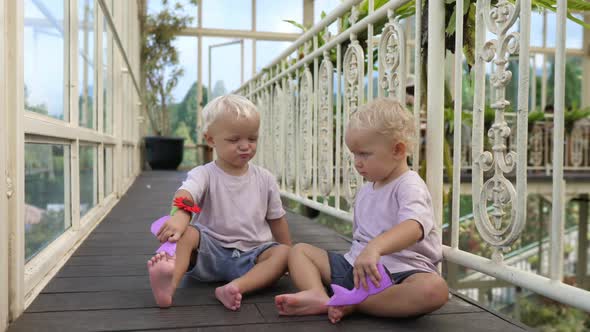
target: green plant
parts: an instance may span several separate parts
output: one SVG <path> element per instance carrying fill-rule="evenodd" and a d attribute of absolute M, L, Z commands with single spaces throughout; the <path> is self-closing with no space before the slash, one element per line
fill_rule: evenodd
<path fill-rule="evenodd" d="M 537 110 L 538 111 L 533 111 L 529 113 L 528 118 L 528 123 L 531 124 L 535 123 L 536 122 L 545 120 L 545 114 L 543 111 Z"/>
<path fill-rule="evenodd" d="M 564 120 L 565 124 L 566 132 L 570 132 L 573 128 L 575 123 L 579 120 L 587 118 L 590 118 L 590 106 L 582 109 L 576 107 L 578 106 L 574 106 L 571 110 L 565 112 L 564 115 Z"/>
<path fill-rule="evenodd" d="M 524 298 L 519 301 L 520 313 L 520 320 L 528 326 L 536 328 L 540 331 L 547 332 L 570 332 L 587 331 L 590 326 L 590 316 L 581 310 L 548 301 L 537 300 L 535 299 Z"/>
<path fill-rule="evenodd" d="M 142 30 L 144 34 L 141 54 L 143 83 L 145 84 L 145 101 L 148 116 L 153 132 L 158 135 L 170 135 L 170 124 L 169 117 L 170 107 L 173 102 L 172 93 L 184 71 L 178 60 L 178 52 L 173 43 L 179 32 L 185 28 L 192 22 L 193 18 L 185 13 L 184 5 L 177 1 L 161 0 L 162 8 L 160 12 L 150 15 L 142 15 L 141 20 Z M 197 0 L 189 0 L 190 4 L 197 6 Z"/>

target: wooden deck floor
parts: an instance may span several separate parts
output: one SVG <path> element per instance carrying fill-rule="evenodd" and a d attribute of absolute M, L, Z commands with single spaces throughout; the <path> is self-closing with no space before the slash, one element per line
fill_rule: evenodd
<path fill-rule="evenodd" d="M 180 172 L 144 172 L 136 181 L 126 195 L 80 247 L 58 274 L 45 288 L 21 317 L 9 326 L 9 331 L 142 331 L 149 330 L 204 331 L 227 331 L 231 330 L 250 331 L 374 331 L 378 330 L 397 331 L 519 331 L 528 329 L 523 325 L 486 310 L 472 302 L 454 294 L 448 304 L 439 310 L 417 319 L 380 319 L 359 315 L 350 316 L 337 325 L 330 324 L 325 316 L 291 317 L 280 317 L 275 310 L 273 299 L 276 294 L 296 291 L 287 276 L 270 289 L 246 296 L 239 312 L 227 311 L 214 297 L 213 290 L 217 284 L 203 284 L 187 281 L 174 297 L 175 306 L 164 311 L 156 307 L 151 293 L 145 264 L 158 244 L 149 231 L 149 223 L 167 212 L 170 197 L 185 175 Z M 345 251 L 350 243 L 331 230 L 290 212 L 288 218 L 293 237 L 296 242 L 306 242 L 334 251 Z"/>

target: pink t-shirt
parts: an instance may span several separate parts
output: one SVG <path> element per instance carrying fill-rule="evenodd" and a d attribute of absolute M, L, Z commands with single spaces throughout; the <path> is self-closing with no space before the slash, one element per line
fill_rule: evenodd
<path fill-rule="evenodd" d="M 437 272 L 436 264 L 442 259 L 442 241 L 440 232 L 434 227 L 434 216 L 430 194 L 426 185 L 417 173 L 413 171 L 407 171 L 396 179 L 377 190 L 373 189 L 373 183 L 369 182 L 362 186 L 356 196 L 354 208 L 353 237 L 352 247 L 345 257 L 350 264 L 354 265 L 355 260 L 368 243 L 369 241 L 404 221 L 412 219 L 421 224 L 424 234 L 423 239 L 404 250 L 381 257 L 381 262 L 393 273 L 416 269 L 431 272 Z"/>
<path fill-rule="evenodd" d="M 226 173 L 213 162 L 197 167 L 188 172 L 187 178 L 179 189 L 189 191 L 202 210 L 192 222 L 201 225 L 203 231 L 220 242 L 225 247 L 247 251 L 272 240 L 272 235 L 267 220 L 279 219 L 285 215 L 280 198 L 279 189 L 274 177 L 270 172 L 258 166 L 250 164 L 247 173 L 241 176 L 233 176 Z"/>

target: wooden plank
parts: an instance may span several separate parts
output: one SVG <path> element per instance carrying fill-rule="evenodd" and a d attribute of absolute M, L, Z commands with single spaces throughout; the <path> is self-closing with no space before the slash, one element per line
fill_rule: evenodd
<path fill-rule="evenodd" d="M 159 246 L 158 241 L 154 239 L 142 246 L 128 246 L 106 247 L 90 247 L 84 246 L 77 249 L 73 256 L 106 256 L 129 255 L 153 255 Z"/>
<path fill-rule="evenodd" d="M 53 278 L 43 290 L 42 293 L 73 292 L 93 292 L 119 290 L 144 289 L 150 289 L 149 280 L 147 273 L 143 276 L 125 276 L 91 277 Z"/>
<path fill-rule="evenodd" d="M 119 242 L 113 243 L 111 239 L 107 241 L 103 239 L 99 239 L 93 236 L 88 238 L 80 247 L 81 248 L 111 247 L 151 247 L 154 243 L 158 243 L 157 239 L 150 233 L 144 236 L 139 233 L 133 233 L 141 235 L 136 237 L 129 237 L 125 236 L 125 238 L 120 240 Z"/>
<path fill-rule="evenodd" d="M 114 331 L 144 329 L 158 329 L 182 327 L 196 327 L 216 325 L 234 326 L 255 323 L 265 322 L 254 304 L 243 304 L 238 312 L 230 312 L 221 305 L 211 305 L 180 307 L 175 307 L 165 310 L 155 308 L 76 311 L 60 312 L 26 313 L 10 326 L 8 331 L 12 332 L 23 331 L 39 331 L 40 329 L 48 331 L 86 331 L 90 330 L 101 331 Z"/>
<path fill-rule="evenodd" d="M 129 255 L 125 256 L 75 256 L 71 257 L 67 264 L 70 265 L 91 265 L 112 266 L 116 266 L 134 264 L 147 264 L 147 261 L 154 255 Z"/>
<path fill-rule="evenodd" d="M 116 291 L 85 292 L 65 293 L 43 293 L 32 303 L 27 312 L 67 311 L 111 309 L 148 308 L 157 307 L 154 300 L 150 289 L 142 289 L 132 290 L 127 289 Z M 181 288 L 176 291 L 174 298 L 174 306 L 215 305 L 221 305 L 214 296 L 214 289 L 222 283 L 209 284 L 196 282 L 181 283 Z M 270 288 L 253 293 L 244 295 L 243 303 L 274 303 L 274 296 L 281 294 L 296 292 L 295 288 L 288 278 L 282 278 L 277 284 Z"/>
<path fill-rule="evenodd" d="M 99 233 L 93 232 L 86 240 L 83 245 L 87 243 L 91 243 L 95 244 L 97 243 L 101 243 L 108 246 L 113 244 L 113 242 L 118 243 L 125 243 L 128 241 L 148 241 L 154 239 L 154 236 L 150 233 L 147 232 L 143 233 L 130 233 L 121 235 L 119 241 L 113 241 L 113 235 L 109 233 Z"/>
<path fill-rule="evenodd" d="M 348 331 L 441 331 L 501 331 L 505 332 L 512 331 L 523 331 L 522 328 L 511 323 L 497 318 L 496 316 L 484 311 L 471 312 L 448 314 L 431 314 L 416 318 L 398 319 L 386 319 L 368 316 L 361 314 L 354 314 L 346 318 L 341 322 L 335 326 Z M 289 323 L 295 328 L 299 327 L 299 331 L 304 326 L 308 326 L 310 331 L 321 331 L 330 329 L 330 325 L 326 315 L 322 315 L 298 317 L 291 317 L 279 316 L 273 308 L 268 304 L 256 304 L 267 323 L 274 323 L 275 329 L 280 328 L 282 332 Z M 249 330 L 250 325 L 242 328 Z M 265 326 L 259 326 L 264 330 Z M 208 330 L 215 331 L 215 329 L 206 329 Z M 306 327 L 305 331 L 309 331 Z"/>
<path fill-rule="evenodd" d="M 56 276 L 58 278 L 81 277 L 104 276 L 142 276 L 147 274 L 147 267 L 145 263 L 144 264 L 124 265 L 115 266 L 83 265 L 66 265 L 60 270 Z"/>

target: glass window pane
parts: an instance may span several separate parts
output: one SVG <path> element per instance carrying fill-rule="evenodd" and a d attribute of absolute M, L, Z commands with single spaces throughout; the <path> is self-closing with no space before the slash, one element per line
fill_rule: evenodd
<path fill-rule="evenodd" d="M 203 20 L 203 27 L 208 28 L 234 29 L 247 30 L 252 30 L 252 12 L 251 1 L 221 0 L 202 0 Z M 261 6 L 258 3 L 257 6 Z"/>
<path fill-rule="evenodd" d="M 106 146 L 104 149 L 104 193 L 105 197 L 113 192 L 113 166 L 114 168 L 113 159 L 113 155 L 114 147 L 110 146 Z"/>
<path fill-rule="evenodd" d="M 543 12 L 533 11 L 531 14 L 531 23 L 530 40 L 531 46 L 542 47 L 543 43 Z"/>
<path fill-rule="evenodd" d="M 79 116 L 79 124 L 84 127 L 91 128 L 95 128 L 94 88 L 94 64 L 95 60 L 94 51 L 94 0 L 79 0 L 78 5 L 78 79 L 79 96 L 78 98 Z"/>
<path fill-rule="evenodd" d="M 292 44 L 289 42 L 265 41 L 257 41 L 256 44 L 257 49 L 256 52 L 256 64 L 257 72 L 260 72 L 263 68 L 267 66 L 281 54 L 285 50 Z"/>
<path fill-rule="evenodd" d="M 583 48 L 583 33 L 584 31 L 583 26 L 567 18 L 566 25 L 566 48 L 581 49 Z M 531 45 L 541 47 L 543 44 L 543 12 L 533 12 L 531 16 Z M 550 11 L 547 11 L 547 42 L 546 47 L 553 48 L 556 46 L 556 14 Z M 578 13 L 573 14 L 577 19 L 584 20 L 583 15 Z"/>
<path fill-rule="evenodd" d="M 79 165 L 80 179 L 79 177 L 80 185 L 80 217 L 84 216 L 89 210 L 97 204 L 98 191 L 97 162 L 98 161 L 97 154 L 97 146 L 89 146 L 81 145 L 79 149 Z"/>
<path fill-rule="evenodd" d="M 579 24 L 569 19 L 568 19 L 566 23 L 566 48 L 583 49 L 583 38 L 584 28 Z M 584 16 L 581 14 L 572 14 L 578 19 L 584 21 Z"/>
<path fill-rule="evenodd" d="M 112 83 L 109 68 L 112 64 L 112 53 L 108 51 L 112 49 L 112 38 L 110 29 L 106 18 L 105 16 L 103 24 L 103 46 L 102 66 L 103 74 L 103 126 L 104 126 L 103 130 L 105 133 L 112 134 L 112 116 L 113 112 L 112 97 L 109 93 L 109 88 Z"/>
<path fill-rule="evenodd" d="M 197 70 L 198 62 L 197 51 L 198 41 L 196 37 L 177 37 L 172 43 L 178 49 L 179 62 L 185 74 L 178 78 L 178 83 L 172 91 L 172 105 L 168 108 L 169 114 L 169 128 L 171 136 L 181 137 L 185 138 L 185 144 L 193 144 L 196 140 L 196 133 L 194 129 L 196 128 L 197 102 L 198 97 L 197 90 Z M 203 100 L 206 100 L 206 87 L 204 82 L 202 89 Z"/>
<path fill-rule="evenodd" d="M 287 20 L 291 20 L 302 25 L 303 21 L 303 1 L 299 0 L 282 1 L 270 0 L 257 0 L 256 9 L 256 31 L 262 31 L 285 32 L 291 32 L 300 33 L 301 29 L 292 24 L 284 21 Z"/>
<path fill-rule="evenodd" d="M 25 149 L 25 260 L 29 260 L 71 226 L 69 184 L 69 146 L 62 145 L 26 143 Z"/>
<path fill-rule="evenodd" d="M 206 86 L 211 85 L 211 90 L 206 92 L 211 94 L 211 98 L 228 93 L 238 88 L 241 84 L 241 73 L 242 69 L 241 56 L 241 43 L 229 44 L 225 44 L 233 41 L 232 39 L 218 38 L 203 38 L 203 49 L 205 53 L 211 51 L 211 59 L 207 58 L 202 65 L 205 67 L 203 79 Z M 250 67 L 252 63 L 246 62 L 246 55 L 251 52 L 251 43 L 244 41 L 244 79 L 246 80 L 245 72 L 246 67 Z M 209 77 L 209 68 L 211 71 L 211 76 Z M 209 79 L 211 80 L 209 85 Z"/>
<path fill-rule="evenodd" d="M 25 110 L 42 114 L 67 121 L 69 119 L 67 107 L 65 86 L 67 81 L 66 73 L 64 66 L 66 54 L 65 50 L 64 36 L 67 31 L 63 24 L 65 7 L 63 0 L 35 0 L 24 0 L 24 70 Z"/>

